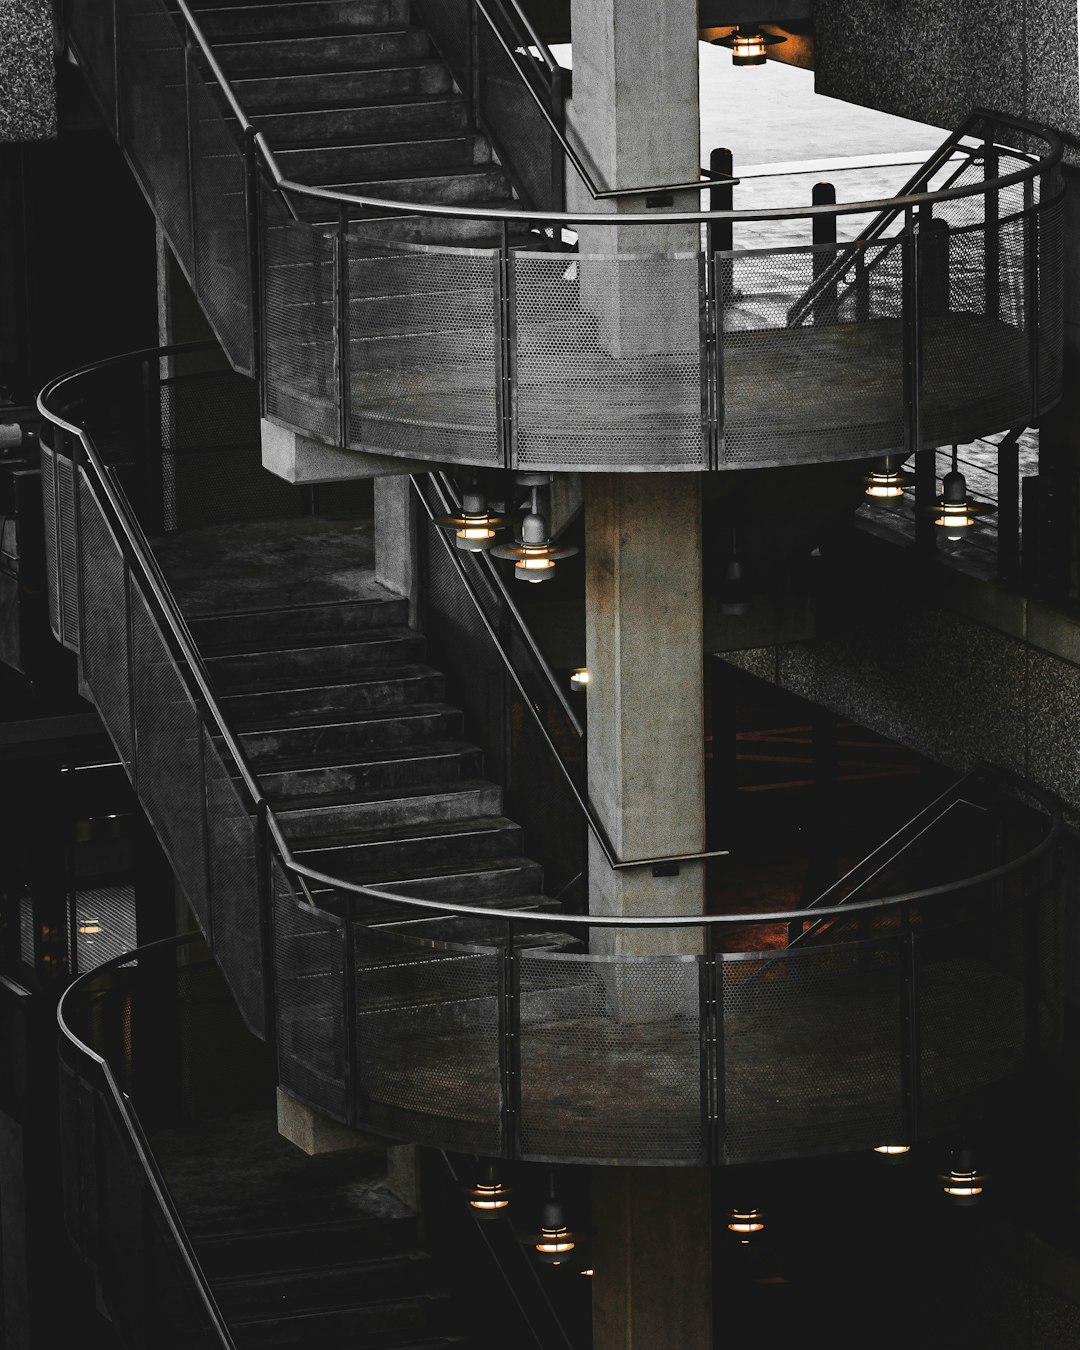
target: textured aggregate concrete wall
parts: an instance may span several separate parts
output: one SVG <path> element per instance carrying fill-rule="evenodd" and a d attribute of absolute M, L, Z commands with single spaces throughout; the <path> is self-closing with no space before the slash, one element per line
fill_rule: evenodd
<path fill-rule="evenodd" d="M 1080 666 L 954 613 L 901 602 L 892 596 L 881 617 L 868 618 L 843 635 L 820 637 L 813 641 L 725 654 L 727 661 L 961 771 L 985 760 L 1009 767 L 1056 793 L 1080 815 Z"/>
<path fill-rule="evenodd" d="M 16 142 L 46 139 L 56 135 L 56 89 L 54 55 L 53 10 L 51 0 L 0 0 L 0 142 Z"/>
<path fill-rule="evenodd" d="M 953 128 L 975 104 L 1044 122 L 1065 133 L 1080 135 L 1080 100 L 1077 65 L 1077 8 L 1075 0 L 968 0 L 961 6 L 953 0 L 815 0 L 816 89 L 820 93 L 934 125 Z M 1072 162 L 1080 162 L 1080 155 L 1072 151 Z"/>

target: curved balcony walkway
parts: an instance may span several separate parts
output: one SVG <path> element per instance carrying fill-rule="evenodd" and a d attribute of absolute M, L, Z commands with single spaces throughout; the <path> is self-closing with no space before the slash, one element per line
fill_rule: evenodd
<path fill-rule="evenodd" d="M 990 113 L 974 113 L 894 200 L 860 204 L 873 221 L 853 242 L 821 242 L 853 205 L 752 213 L 656 211 L 629 215 L 634 243 L 620 247 L 610 216 L 524 211 L 509 197 L 508 176 L 450 98 L 448 153 L 468 158 L 450 173 L 377 167 L 404 133 L 393 109 L 379 125 L 379 102 L 412 75 L 446 95 L 452 82 L 424 30 L 395 17 L 401 4 L 355 8 L 356 33 L 331 45 L 339 65 L 352 50 L 357 67 L 319 76 L 299 67 L 323 41 L 276 32 L 260 43 L 228 31 L 252 7 L 210 12 L 212 44 L 184 5 L 176 18 L 163 0 L 76 5 L 69 30 L 73 48 L 234 368 L 258 376 L 264 415 L 325 443 L 436 462 L 552 470 L 699 470 L 814 463 L 959 442 L 1035 422 L 1060 397 L 1062 332 L 1061 145 L 1054 133 Z M 364 136 L 335 174 L 331 150 L 292 148 L 303 112 L 274 102 L 323 81 L 364 105 L 351 111 Z M 784 247 L 724 248 L 734 220 L 776 221 Z M 499 111 L 511 142 L 527 96 Z M 789 247 L 791 222 L 805 217 L 806 246 Z M 491 80 L 504 87 L 525 76 L 513 66 Z M 307 170 L 319 187 L 293 181 Z M 346 115 L 334 105 L 327 126 Z"/>
<path fill-rule="evenodd" d="M 152 555 L 120 483 L 160 515 L 161 484 L 176 506 L 220 511 L 224 481 L 243 499 L 261 477 L 257 448 L 239 452 L 227 400 L 239 377 L 208 373 L 166 380 L 157 441 L 136 396 L 157 353 L 63 379 L 41 397 L 51 431 L 43 453 L 53 628 L 69 647 L 249 1026 L 277 1043 L 281 1083 L 320 1110 L 354 1125 L 457 1150 L 538 1160 L 680 1165 L 757 1160 L 867 1147 L 954 1126 L 1057 1048 L 1062 1024 L 1061 824 L 1053 809 L 994 775 L 975 775 L 925 811 L 807 911 L 640 921 L 685 929 L 685 956 L 643 954 L 639 926 L 565 911 L 523 850 L 522 832 L 445 702 L 439 654 L 404 625 L 403 605 L 375 585 L 353 521 L 233 521 L 196 534 L 171 533 Z M 106 426 L 129 396 L 134 441 L 108 441 L 106 460 L 63 411 Z M 430 599 L 462 622 L 471 597 L 452 571 Z M 197 440 L 178 436 L 167 411 L 186 405 L 204 410 Z M 212 565 L 217 587 L 184 584 L 182 559 Z M 483 684 L 493 651 L 475 647 L 473 685 Z M 162 577 L 162 567 L 187 597 L 183 613 Z M 192 492 L 183 456 L 190 455 L 202 492 Z"/>

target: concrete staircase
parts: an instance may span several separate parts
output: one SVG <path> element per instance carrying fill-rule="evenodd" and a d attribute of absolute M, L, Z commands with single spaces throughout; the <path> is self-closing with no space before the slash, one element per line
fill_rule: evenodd
<path fill-rule="evenodd" d="M 286 175 L 299 182 L 395 200 L 448 204 L 508 207 L 514 198 L 507 172 L 495 161 L 489 141 L 472 126 L 471 112 L 425 30 L 412 24 L 408 0 L 290 0 L 286 3 L 222 3 L 200 0 L 192 6 L 245 112 L 266 137 Z M 387 215 L 372 211 L 363 217 L 373 240 L 390 232 L 395 240 L 471 242 L 491 236 L 491 226 L 483 222 L 437 220 L 409 214 Z M 338 219 L 334 203 L 301 203 L 300 214 L 314 221 Z"/>
<path fill-rule="evenodd" d="M 443 675 L 427 663 L 424 637 L 407 626 L 407 604 L 369 581 L 362 599 L 325 603 L 314 580 L 310 600 L 300 606 L 233 609 L 226 594 L 219 613 L 201 613 L 189 622 L 225 710 L 296 855 L 321 872 L 394 891 L 467 904 L 535 910 L 539 918 L 559 908 L 544 892 L 542 867 L 523 854 L 522 828 L 503 814 L 503 789 L 483 777 L 482 752 L 463 736 L 461 712 L 445 703 Z M 487 919 L 433 919 L 372 900 L 368 905 L 370 921 L 400 926 L 499 944 L 502 925 Z M 560 930 L 555 919 L 518 938 L 522 946 L 579 950 L 578 938 Z M 273 574 L 268 571 L 265 598 L 273 594 Z"/>

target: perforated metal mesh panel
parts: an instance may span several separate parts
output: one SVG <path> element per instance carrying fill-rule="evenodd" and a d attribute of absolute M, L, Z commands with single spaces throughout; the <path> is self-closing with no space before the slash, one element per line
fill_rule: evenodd
<path fill-rule="evenodd" d="M 1003 428 L 1023 423 L 1030 416 L 1031 398 L 1024 267 L 1026 222 L 1015 218 L 995 228 L 965 222 L 954 229 L 932 232 L 925 221 L 920 228 L 919 240 L 923 383 L 922 444 L 935 445 L 963 441 L 971 425 Z M 995 269 L 1000 299 L 997 318 L 987 314 L 987 296 L 993 303 L 994 289 L 986 285 L 988 236 L 992 241 L 990 258 L 1000 257 L 1000 266 Z M 968 216 L 982 207 L 966 203 Z M 965 219 L 958 210 L 951 212 L 953 219 Z"/>
<path fill-rule="evenodd" d="M 137 735 L 137 780 L 140 799 L 170 861 L 179 882 L 201 926 L 209 923 L 206 871 L 206 844 L 203 807 L 202 728 L 198 713 L 142 596 L 132 593 L 132 645 L 134 673 L 134 700 Z"/>
<path fill-rule="evenodd" d="M 306 906 L 276 859 L 271 870 L 274 895 L 274 933 L 279 1069 L 280 1083 L 292 1094 L 343 1121 L 347 1116 L 344 954 L 344 927 L 338 916 Z"/>
<path fill-rule="evenodd" d="M 90 691 L 105 726 L 126 768 L 131 772 L 134 743 L 129 679 L 128 626 L 128 603 L 124 562 L 84 477 L 80 494 L 80 572 L 82 577 L 85 629 L 82 635 L 80 654 L 81 674 Z"/>
<path fill-rule="evenodd" d="M 257 1035 L 265 1035 L 264 957 L 258 892 L 259 868 L 256 822 L 244 787 L 213 738 L 203 730 L 203 757 L 206 791 L 206 827 L 210 897 L 209 909 L 213 950 L 249 1029 Z"/>
<path fill-rule="evenodd" d="M 59 596 L 61 577 L 56 551 L 57 533 L 57 507 L 54 475 L 56 471 L 54 452 L 41 445 L 41 482 L 44 543 L 48 606 L 50 627 L 57 641 L 62 641 Z"/>
<path fill-rule="evenodd" d="M 873 941 L 825 950 L 721 958 L 718 971 L 721 1005 L 725 1161 L 734 1162 L 870 1147 L 903 1128 L 901 1061 L 901 980 L 896 946 L 890 941 Z"/>
<path fill-rule="evenodd" d="M 456 462 L 501 463 L 497 430 L 498 349 L 496 327 L 495 256 L 491 250 L 443 249 L 418 245 L 404 253 L 373 256 L 364 241 L 349 240 L 351 406 L 350 443 L 357 447 Z"/>
<path fill-rule="evenodd" d="M 262 211 L 265 374 L 267 409 L 269 415 L 332 444 L 338 440 L 338 381 L 335 363 L 335 271 L 334 238 L 329 232 L 302 222 L 289 221 L 276 195 L 264 189 Z"/>
<path fill-rule="evenodd" d="M 1025 1047 L 1025 935 L 1020 907 L 1010 907 L 1006 912 L 995 911 L 993 922 L 986 922 L 985 910 L 961 921 L 927 928 L 918 937 L 921 1122 L 926 1129 L 943 1128 L 958 1121 L 960 1104 L 982 1089 L 1003 1081 L 1022 1067 Z"/>
<path fill-rule="evenodd" d="M 1062 380 L 1064 293 L 1063 238 L 1064 224 L 1064 202 L 1044 208 L 1039 217 L 1039 363 L 1040 401 L 1044 407 L 1055 397 Z"/>
<path fill-rule="evenodd" d="M 56 490 L 56 528 L 59 538 L 60 581 L 59 590 L 60 617 L 64 644 L 78 651 L 80 638 L 79 593 L 79 577 L 76 558 L 77 534 L 75 491 L 75 470 L 71 460 L 60 456 L 57 463 Z"/>
<path fill-rule="evenodd" d="M 700 983 L 699 958 L 623 958 L 619 960 L 536 951 L 520 956 L 520 1017 L 521 1148 L 524 1158 L 561 1158 L 603 1162 L 706 1162 Z"/>
<path fill-rule="evenodd" d="M 184 47 L 176 23 L 166 9 L 150 10 L 132 0 L 120 0 L 119 11 L 119 103 L 122 140 L 133 167 L 182 267 L 190 278 L 193 274 L 192 228 L 189 197 Z"/>
<path fill-rule="evenodd" d="M 757 467 L 866 456 L 870 447 L 899 447 L 903 442 L 902 252 L 898 242 L 835 250 L 835 257 L 849 260 L 847 269 L 838 280 L 835 301 L 820 305 L 800 327 L 788 328 L 788 310 L 813 284 L 816 258 L 833 263 L 833 251 L 803 249 L 728 255 L 717 260 L 717 294 L 726 298 L 721 310 L 722 337 L 723 441 L 721 464 L 728 468 Z"/>
<path fill-rule="evenodd" d="M 458 948 L 355 925 L 357 1121 L 422 1143 L 494 1155 L 503 1151 L 500 1025 L 500 955 L 492 950 Z"/>
<path fill-rule="evenodd" d="M 516 252 L 511 259 L 513 311 L 516 339 L 516 462 L 529 468 L 707 467 L 708 450 L 703 425 L 702 349 L 700 309 L 703 276 L 699 255 L 598 256 Z"/>
<path fill-rule="evenodd" d="M 74 930 L 74 948 L 71 954 L 71 975 L 81 974 L 134 949 L 137 943 L 134 887 L 129 886 L 79 888 L 69 900 L 69 922 Z"/>
<path fill-rule="evenodd" d="M 220 111 L 223 100 L 200 82 L 192 84 L 190 100 L 191 158 L 197 246 L 196 263 L 196 288 L 205 313 L 235 369 L 250 374 L 253 368 L 251 300 L 246 211 L 245 166 L 242 154 L 242 133 L 231 116 L 227 121 Z"/>

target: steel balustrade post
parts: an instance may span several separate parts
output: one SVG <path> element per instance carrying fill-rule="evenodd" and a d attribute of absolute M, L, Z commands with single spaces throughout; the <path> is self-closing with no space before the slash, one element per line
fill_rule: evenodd
<path fill-rule="evenodd" d="M 731 251 L 733 247 L 733 225 L 730 219 L 707 222 L 708 250 L 711 258 L 718 251 Z M 731 182 L 715 183 L 709 187 L 709 210 L 715 212 L 733 210 L 733 186 Z M 717 147 L 710 152 L 709 172 L 730 178 L 734 176 L 732 151 L 725 147 Z"/>
<path fill-rule="evenodd" d="M 503 467 L 507 469 L 514 467 L 515 460 L 514 437 L 514 412 L 515 390 L 513 364 L 512 310 L 510 297 L 511 275 L 507 221 L 501 221 L 500 226 L 499 245 L 496 260 L 494 281 L 497 390 L 496 409 L 499 448 Z"/>
<path fill-rule="evenodd" d="M 984 192 L 984 264 L 985 310 L 987 318 L 994 322 L 1001 321 L 1001 265 L 1000 206 L 999 193 L 995 188 Z M 1000 169 L 998 151 L 991 142 L 986 142 L 983 154 L 984 178 L 989 181 L 998 177 Z"/>
<path fill-rule="evenodd" d="M 1039 228 L 1040 216 L 1034 202 L 1034 182 L 1030 178 L 1024 182 L 1025 311 L 1025 326 L 1027 337 L 1030 397 L 1030 425 L 1038 425 L 1040 407 L 1039 336 Z"/>
<path fill-rule="evenodd" d="M 714 927 L 708 924 L 703 931 L 705 937 L 699 984 L 701 1031 L 701 1094 L 704 1161 L 710 1165 L 720 1165 L 723 1152 L 723 1073 L 723 1042 L 718 990 L 719 978 Z"/>
<path fill-rule="evenodd" d="M 815 283 L 831 268 L 837 257 L 837 217 L 831 213 L 812 216 L 812 240 L 815 250 L 812 254 L 812 276 Z M 835 321 L 837 298 L 837 285 L 835 279 L 831 284 L 825 285 L 815 297 L 812 305 L 813 323 L 822 326 Z M 831 182 L 823 181 L 814 185 L 812 191 L 812 205 L 836 205 L 836 188 Z"/>
<path fill-rule="evenodd" d="M 338 431 L 339 445 L 344 448 L 349 445 L 350 370 L 349 284 L 348 230 L 349 224 L 348 206 L 342 202 L 340 207 L 335 245 L 335 361 L 338 389 Z"/>
<path fill-rule="evenodd" d="M 722 255 L 731 253 L 733 246 L 733 225 L 730 219 L 707 222 L 706 228 L 706 253 L 708 265 L 707 297 L 709 308 L 707 319 L 710 348 L 707 373 L 711 406 L 709 417 L 711 444 L 709 467 L 720 468 L 723 458 L 724 411 L 724 353 L 723 348 L 724 314 L 731 291 L 732 259 Z M 709 211 L 733 210 L 733 184 L 726 182 L 709 187 Z M 710 154 L 709 172 L 733 177 L 733 155 L 729 148 L 717 147 Z"/>
<path fill-rule="evenodd" d="M 905 209 L 905 223 L 902 244 L 902 328 L 905 457 L 915 456 L 915 535 L 916 547 L 921 553 L 930 554 L 937 548 L 931 509 L 936 493 L 936 459 L 934 450 L 922 449 L 922 341 L 919 234 L 913 209 Z"/>
<path fill-rule="evenodd" d="M 75 576 L 63 580 L 59 597 L 61 604 L 59 614 L 62 634 L 67 642 L 72 642 L 72 635 L 68 634 L 65 613 L 67 608 L 63 601 L 68 585 L 75 585 L 77 633 L 73 637 L 81 657 L 84 650 L 85 616 L 85 590 L 84 585 L 85 567 L 82 550 L 83 540 L 81 525 L 81 467 L 82 447 L 79 438 L 73 438 L 71 462 L 72 486 L 72 525 L 74 537 Z M 57 514 L 56 531 L 59 537 L 60 520 Z"/>
<path fill-rule="evenodd" d="M 114 132 L 119 149 L 124 150 L 124 141 L 120 73 L 120 0 L 112 0 L 112 25 L 113 43 L 112 62 L 113 66 Z"/>
<path fill-rule="evenodd" d="M 702 422 L 702 468 L 717 468 L 719 459 L 715 372 L 716 362 L 716 336 L 714 322 L 715 308 L 709 282 L 711 272 L 709 249 L 697 255 L 698 269 L 699 369 Z"/>
<path fill-rule="evenodd" d="M 999 442 L 997 453 L 998 495 L 997 526 L 997 579 L 999 584 L 1010 586 L 1018 585 L 1020 566 L 1020 529 L 1019 430 L 1014 428 Z"/>
<path fill-rule="evenodd" d="M 268 802 L 263 798 L 257 805 L 255 824 L 256 875 L 258 918 L 262 956 L 263 996 L 266 1042 L 270 1045 L 276 1069 L 278 1064 L 276 965 L 274 955 L 273 908 L 274 892 Z"/>
<path fill-rule="evenodd" d="M 499 983 L 501 1032 L 500 1045 L 500 1066 L 502 1085 L 504 1150 L 507 1157 L 514 1158 L 519 1152 L 520 1108 L 520 977 L 516 947 L 517 928 L 513 919 L 506 922 L 506 941 L 501 964 Z"/>

